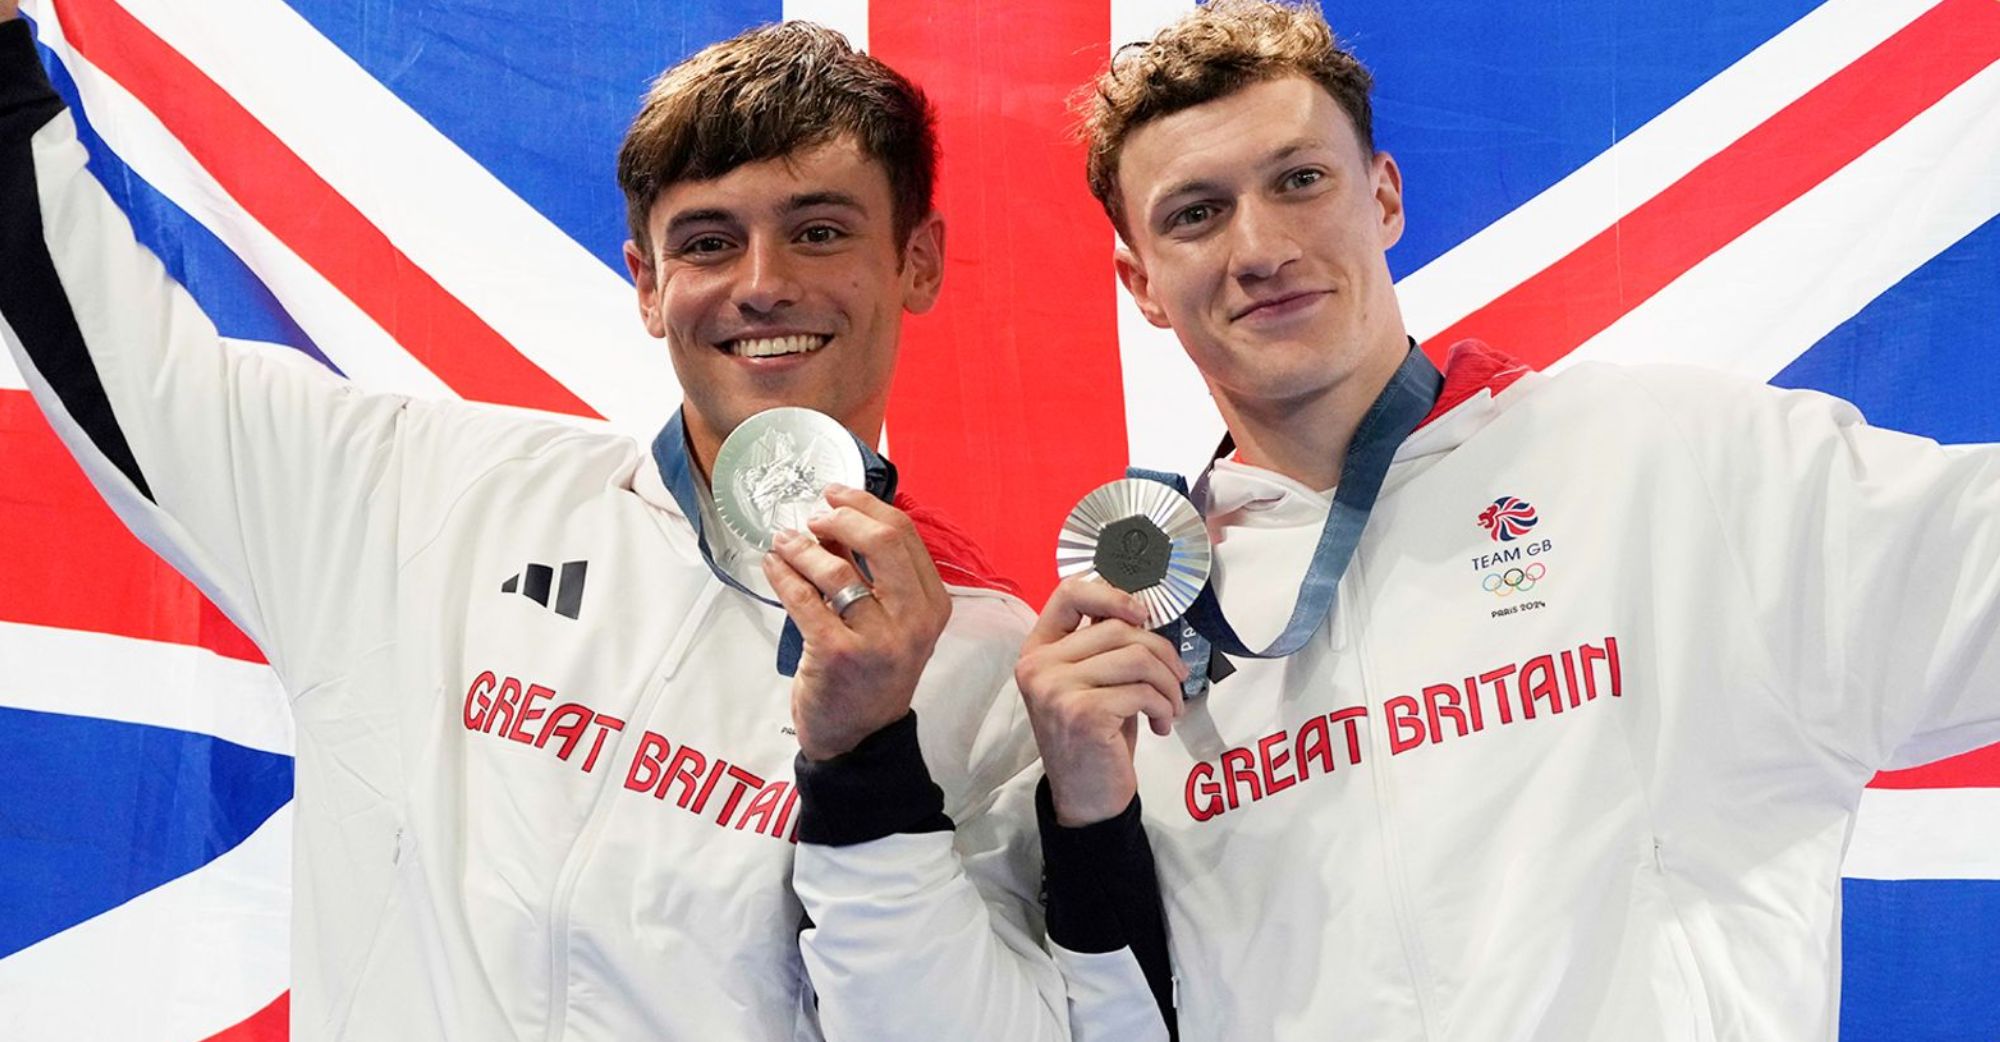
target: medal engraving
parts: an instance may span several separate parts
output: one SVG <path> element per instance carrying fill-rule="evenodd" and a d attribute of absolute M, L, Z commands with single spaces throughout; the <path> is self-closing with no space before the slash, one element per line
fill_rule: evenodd
<path fill-rule="evenodd" d="M 1123 590 L 1136 593 L 1156 584 L 1166 577 L 1172 550 L 1171 541 L 1159 527 L 1146 517 L 1137 516 L 1116 520 L 1104 528 L 1093 556 L 1093 566 L 1105 580 Z"/>
<path fill-rule="evenodd" d="M 777 532 L 804 529 L 808 520 L 829 510 L 823 491 L 834 482 L 862 488 L 866 473 L 860 451 L 851 434 L 828 416 L 799 407 L 782 407 L 763 411 L 744 421 L 727 437 L 717 455 L 712 484 L 718 515 L 729 528 L 759 550 L 768 551 Z"/>

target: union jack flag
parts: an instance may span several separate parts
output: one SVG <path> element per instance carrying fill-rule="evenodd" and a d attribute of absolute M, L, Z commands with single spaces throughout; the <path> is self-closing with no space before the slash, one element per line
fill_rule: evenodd
<path fill-rule="evenodd" d="M 1191 471 L 1205 459 L 1222 427 L 1192 365 L 1115 290 L 1112 230 L 1085 191 L 1064 100 L 1111 52 L 1179 14 L 1184 0 L 1049 0 L 1031 7 L 922 0 L 696 0 L 610 5 L 424 0 L 26 0 L 48 68 L 75 111 L 96 175 L 226 336 L 294 349 L 371 388 L 503 402 L 651 435 L 679 400 L 665 351 L 642 333 L 618 251 L 625 235 L 611 158 L 638 96 L 658 70 L 706 43 L 784 16 L 829 22 L 924 85 L 941 109 L 949 267 L 942 306 L 910 324 L 889 415 L 889 447 L 911 487 L 973 531 L 1035 599 L 1048 590 L 1047 550 L 1069 505 L 1129 463 Z M 2000 3 L 1995 0 L 1577 0 L 1567 3 L 1329 2 L 1329 17 L 1377 75 L 1377 141 L 1402 163 L 1410 227 L 1390 256 L 1410 331 L 1434 350 L 1473 335 L 1545 369 L 1588 359 L 1688 361 L 1850 398 L 1877 423 L 1959 443 L 2000 441 Z M 292 724 L 260 654 L 189 585 L 127 535 L 85 483 L 0 355 L 0 1038 L 38 1042 L 286 1038 Z M 1876 780 L 1847 858 L 1843 1038 L 1910 1040 L 2000 1036 L 2000 748 Z"/>

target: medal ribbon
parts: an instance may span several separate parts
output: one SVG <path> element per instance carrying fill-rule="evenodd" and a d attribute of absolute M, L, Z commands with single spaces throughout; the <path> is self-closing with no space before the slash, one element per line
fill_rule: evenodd
<path fill-rule="evenodd" d="M 729 587 L 766 604 L 782 608 L 781 602 L 755 592 L 716 564 L 704 527 L 701 493 L 685 431 L 683 413 L 678 409 L 655 438 L 651 451 L 666 486 L 694 531 L 702 558 L 713 575 Z M 896 466 L 856 438 L 864 462 L 865 490 L 885 502 L 892 502 L 897 484 Z M 781 676 L 794 677 L 803 652 L 803 637 L 793 620 L 787 614 L 777 651 L 776 670 Z M 865 565 L 857 558 L 856 564 L 866 576 Z"/>
<path fill-rule="evenodd" d="M 1396 450 L 1434 408 L 1443 384 L 1443 376 L 1413 342 L 1404 360 L 1360 422 L 1347 449 L 1335 496 L 1285 629 L 1264 649 L 1248 649 L 1224 616 L 1210 579 L 1184 617 L 1160 631 L 1176 644 L 1191 675 L 1183 693 L 1191 697 L 1234 670 L 1217 652 L 1248 658 L 1281 658 L 1299 650 L 1329 615 L 1339 583 L 1354 553 Z M 1132 468 L 1127 476 L 1165 482 L 1186 496 L 1189 489 L 1182 475 Z M 1207 483 L 1206 469 L 1197 484 Z"/>

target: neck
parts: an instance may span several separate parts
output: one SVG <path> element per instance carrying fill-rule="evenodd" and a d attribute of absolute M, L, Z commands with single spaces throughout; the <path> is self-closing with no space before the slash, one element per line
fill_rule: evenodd
<path fill-rule="evenodd" d="M 1403 361 L 1407 341 L 1399 340 L 1396 349 L 1374 351 L 1360 366 L 1321 395 L 1300 399 L 1265 401 L 1236 401 L 1218 390 L 1215 398 L 1243 463 L 1274 471 L 1315 490 L 1331 489 L 1339 483 L 1347 449 L 1361 421 Z"/>
<path fill-rule="evenodd" d="M 706 423 L 700 422 L 696 415 L 684 409 L 683 418 L 685 432 L 692 459 L 697 471 L 704 483 L 712 485 L 713 466 L 722 440 Z"/>

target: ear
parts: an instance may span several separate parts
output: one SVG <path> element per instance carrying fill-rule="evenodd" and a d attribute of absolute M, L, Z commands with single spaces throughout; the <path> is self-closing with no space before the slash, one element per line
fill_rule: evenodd
<path fill-rule="evenodd" d="M 1150 281 L 1136 253 L 1127 245 L 1120 243 L 1114 251 L 1114 268 L 1121 283 L 1131 295 L 1139 310 L 1149 323 L 1159 328 L 1171 328 L 1171 324 L 1163 307 L 1151 293 Z"/>
<path fill-rule="evenodd" d="M 637 298 L 643 323 L 649 334 L 656 338 L 664 338 L 666 334 L 658 305 L 659 290 L 656 269 L 647 256 L 633 241 L 628 240 L 624 245 L 624 256 L 637 292 Z"/>
<path fill-rule="evenodd" d="M 1402 198 L 1402 182 L 1399 167 L 1388 152 L 1377 152 L 1371 164 L 1374 196 L 1381 211 L 1381 246 L 1385 251 L 1399 241 L 1405 225 L 1405 216 Z"/>
<path fill-rule="evenodd" d="M 904 309 L 912 314 L 923 314 L 933 307 L 939 295 L 944 269 L 945 225 L 941 215 L 933 210 L 913 229 L 904 247 L 903 266 L 905 281 Z"/>

